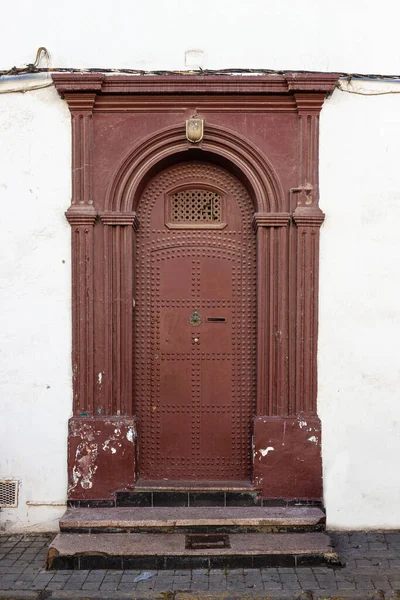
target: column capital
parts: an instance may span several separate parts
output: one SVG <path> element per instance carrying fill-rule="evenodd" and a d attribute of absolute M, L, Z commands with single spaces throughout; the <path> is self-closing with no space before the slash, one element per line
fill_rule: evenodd
<path fill-rule="evenodd" d="M 320 227 L 324 221 L 325 215 L 322 210 L 315 206 L 313 207 L 297 207 L 293 214 L 293 220 L 298 227 Z"/>
<path fill-rule="evenodd" d="M 290 218 L 290 213 L 274 213 L 260 212 L 254 214 L 252 225 L 255 231 L 261 227 L 285 227 L 288 225 Z"/>
<path fill-rule="evenodd" d="M 96 219 L 97 215 L 95 208 L 91 205 L 82 205 L 73 205 L 66 211 L 65 215 L 67 219 L 71 226 L 80 225 L 93 225 Z"/>
<path fill-rule="evenodd" d="M 103 212 L 99 215 L 102 222 L 106 225 L 119 225 L 132 226 L 135 231 L 137 231 L 139 224 L 139 220 L 137 216 L 136 212 L 124 212 L 111 211 L 107 212 Z"/>
<path fill-rule="evenodd" d="M 65 93 L 64 97 L 68 104 L 70 110 L 73 115 L 78 114 L 91 115 L 95 103 L 96 97 L 96 93 L 88 92 L 83 93 Z"/>

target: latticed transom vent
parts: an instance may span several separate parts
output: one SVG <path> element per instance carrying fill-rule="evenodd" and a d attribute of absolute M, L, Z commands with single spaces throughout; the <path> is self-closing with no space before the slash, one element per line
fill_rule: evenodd
<path fill-rule="evenodd" d="M 12 480 L 0 480 L 0 507 L 6 507 L 10 508 L 18 506 L 18 481 Z"/>
<path fill-rule="evenodd" d="M 171 197 L 171 221 L 174 223 L 194 223 L 221 222 L 221 196 L 217 192 L 205 189 L 189 189 L 176 192 Z"/>

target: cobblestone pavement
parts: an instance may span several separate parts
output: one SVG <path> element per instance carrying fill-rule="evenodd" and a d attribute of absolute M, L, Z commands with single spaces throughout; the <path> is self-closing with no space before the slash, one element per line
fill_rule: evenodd
<path fill-rule="evenodd" d="M 337 550 L 347 566 L 337 569 L 321 567 L 309 568 L 276 568 L 252 569 L 153 571 L 151 577 L 135 584 L 134 579 L 142 572 L 138 571 L 89 570 L 73 571 L 66 570 L 46 571 L 44 565 L 48 544 L 54 535 L 0 535 L 0 599 L 52 600 L 63 599 L 96 599 L 150 598 L 168 600 L 234 598 L 260 599 L 305 600 L 352 598 L 382 600 L 393 599 L 400 600 L 400 532 L 370 533 L 355 532 L 349 533 L 331 533 Z"/>

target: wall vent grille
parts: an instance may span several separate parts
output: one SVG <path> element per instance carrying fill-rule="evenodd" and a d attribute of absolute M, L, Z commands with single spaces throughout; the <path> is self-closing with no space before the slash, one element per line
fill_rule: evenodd
<path fill-rule="evenodd" d="M 18 481 L 12 480 L 0 480 L 0 507 L 5 508 L 14 508 L 18 506 L 18 490 L 19 488 Z"/>

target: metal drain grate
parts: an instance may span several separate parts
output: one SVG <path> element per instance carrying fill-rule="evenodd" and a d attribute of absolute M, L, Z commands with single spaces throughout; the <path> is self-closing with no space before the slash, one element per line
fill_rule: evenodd
<path fill-rule="evenodd" d="M 185 544 L 186 549 L 217 549 L 230 548 L 230 542 L 228 534 L 192 534 L 190 535 L 186 535 Z"/>
<path fill-rule="evenodd" d="M 0 507 L 7 508 L 13 508 L 18 506 L 18 481 L 12 480 L 0 480 Z"/>

